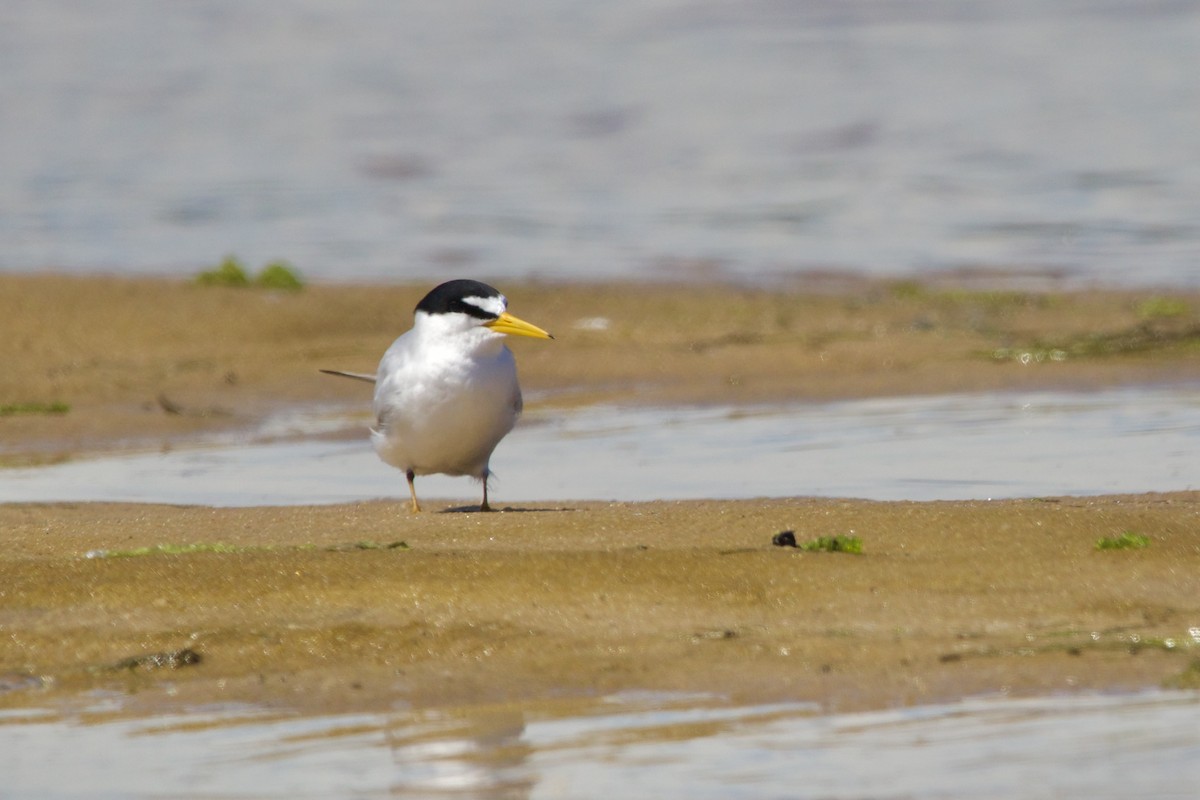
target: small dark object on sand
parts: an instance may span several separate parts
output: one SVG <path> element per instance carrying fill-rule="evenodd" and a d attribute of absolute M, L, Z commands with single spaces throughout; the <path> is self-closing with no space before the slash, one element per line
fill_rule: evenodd
<path fill-rule="evenodd" d="M 138 656 L 125 659 L 113 665 L 113 669 L 155 669 L 168 668 L 173 669 L 198 664 L 203 659 L 199 653 L 189 648 L 179 650 Z"/>
<path fill-rule="evenodd" d="M 786 530 L 780 532 L 773 536 L 772 541 L 773 545 L 781 547 L 797 547 L 797 543 L 794 532 L 790 530 Z"/>

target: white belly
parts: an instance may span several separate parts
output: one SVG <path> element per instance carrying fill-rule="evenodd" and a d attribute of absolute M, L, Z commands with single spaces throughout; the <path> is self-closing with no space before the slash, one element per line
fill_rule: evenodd
<path fill-rule="evenodd" d="M 514 425 L 520 409 L 520 394 L 513 357 L 507 347 L 500 346 L 491 355 L 466 358 L 449 354 L 443 359 L 424 359 L 418 364 L 405 364 L 403 350 L 385 355 L 376 388 L 375 407 L 377 422 L 371 438 L 379 457 L 390 465 L 419 474 L 439 473 L 485 477 L 492 451 Z"/>

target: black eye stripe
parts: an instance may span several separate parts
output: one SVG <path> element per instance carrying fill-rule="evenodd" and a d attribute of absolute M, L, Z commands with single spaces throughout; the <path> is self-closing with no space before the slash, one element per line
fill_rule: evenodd
<path fill-rule="evenodd" d="M 452 302 L 451 310 L 463 313 L 476 318 L 486 320 L 492 320 L 497 318 L 497 315 L 489 312 L 477 305 L 460 300 Z"/>

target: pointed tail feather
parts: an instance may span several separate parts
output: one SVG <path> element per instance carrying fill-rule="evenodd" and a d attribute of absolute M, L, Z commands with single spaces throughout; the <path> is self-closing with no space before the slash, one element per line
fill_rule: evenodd
<path fill-rule="evenodd" d="M 376 376 L 372 374 L 368 374 L 326 369 L 320 369 L 319 371 L 326 374 L 343 377 L 371 383 L 376 383 Z"/>

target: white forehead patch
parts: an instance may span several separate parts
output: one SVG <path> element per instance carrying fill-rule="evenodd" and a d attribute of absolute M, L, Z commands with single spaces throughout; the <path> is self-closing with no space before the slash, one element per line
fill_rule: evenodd
<path fill-rule="evenodd" d="M 483 297 L 472 296 L 464 297 L 463 302 L 477 307 L 490 315 L 498 317 L 506 310 L 507 304 L 506 298 L 502 295 L 497 296 Z"/>

